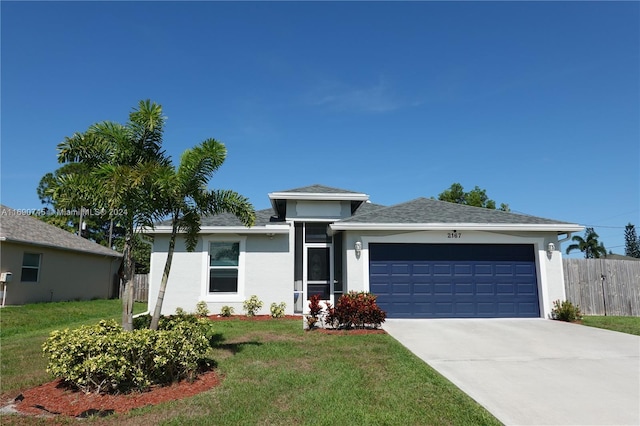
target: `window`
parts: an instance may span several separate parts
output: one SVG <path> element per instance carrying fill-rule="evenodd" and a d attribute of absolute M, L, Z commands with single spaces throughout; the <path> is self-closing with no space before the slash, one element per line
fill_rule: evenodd
<path fill-rule="evenodd" d="M 23 258 L 21 276 L 21 282 L 39 282 L 39 272 L 41 260 L 41 254 L 28 253 L 24 253 Z"/>
<path fill-rule="evenodd" d="M 305 243 L 331 243 L 332 237 L 328 235 L 327 231 L 328 229 L 328 223 L 310 223 L 305 223 Z"/>
<path fill-rule="evenodd" d="M 209 293 L 238 293 L 239 262 L 240 252 L 240 242 L 234 241 L 227 241 L 223 242 L 211 242 L 209 249 Z"/>

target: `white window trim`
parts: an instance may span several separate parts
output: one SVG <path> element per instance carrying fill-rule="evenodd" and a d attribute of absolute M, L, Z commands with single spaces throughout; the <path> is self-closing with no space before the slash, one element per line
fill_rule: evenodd
<path fill-rule="evenodd" d="M 246 244 L 246 236 L 228 236 L 226 235 L 207 238 L 204 238 L 203 244 L 202 261 L 203 266 L 201 284 L 201 300 L 208 302 L 220 302 L 227 303 L 242 302 L 246 300 L 245 293 L 245 266 Z M 214 242 L 239 242 L 238 275 L 237 293 L 209 293 L 209 257 L 210 243 Z"/>
<path fill-rule="evenodd" d="M 38 283 L 40 282 L 41 274 L 40 274 L 42 266 L 42 253 L 24 252 L 23 253 L 23 257 L 22 261 L 20 278 L 20 282 L 29 283 Z M 23 278 L 22 270 L 26 268 L 27 269 L 35 269 L 37 272 L 37 277 L 35 281 L 24 281 Z M 24 256 L 25 254 L 36 255 L 38 256 L 38 265 L 37 267 L 31 266 L 25 266 L 24 263 Z"/>

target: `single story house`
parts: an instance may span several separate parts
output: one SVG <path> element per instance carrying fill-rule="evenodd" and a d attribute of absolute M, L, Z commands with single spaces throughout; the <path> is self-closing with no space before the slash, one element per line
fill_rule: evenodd
<path fill-rule="evenodd" d="M 255 227 L 245 228 L 233 215 L 225 214 L 202 218 L 201 234 L 195 252 L 186 252 L 184 238 L 178 237 L 163 308 L 163 314 L 172 314 L 178 306 L 192 312 L 197 302 L 205 300 L 211 312 L 216 313 L 225 305 L 233 307 L 241 315 L 243 301 L 254 295 L 264 302 L 262 313 L 268 313 L 270 303 L 286 302 L 288 315 L 308 311 L 308 299 L 315 293 L 334 304 L 347 291 L 368 291 L 377 295 L 379 306 L 392 318 L 549 317 L 553 301 L 565 298 L 563 271 L 559 244 L 584 228 L 580 225 L 537 217 L 420 198 L 388 207 L 370 202 L 367 194 L 319 185 L 306 187 L 269 193 L 272 208 L 258 211 Z M 166 258 L 171 229 L 165 221 L 150 232 L 154 238 L 151 260 L 149 309 L 153 311 Z"/>
<path fill-rule="evenodd" d="M 26 211 L 16 210 L 0 205 L 0 273 L 12 275 L 6 284 L 5 305 L 20 305 L 29 303 L 76 300 L 104 299 L 118 296 L 118 270 L 122 262 L 122 257 L 120 253 L 32 217 L 28 215 Z M 0 290 L 3 290 L 4 283 L 0 283 Z"/>

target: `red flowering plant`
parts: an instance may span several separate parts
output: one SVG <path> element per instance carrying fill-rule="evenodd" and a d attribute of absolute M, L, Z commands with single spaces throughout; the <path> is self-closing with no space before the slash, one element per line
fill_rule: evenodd
<path fill-rule="evenodd" d="M 345 329 L 356 328 L 362 329 L 367 328 L 378 328 L 386 319 L 386 313 L 377 306 L 376 301 L 377 296 L 367 292 L 358 292 L 352 291 L 340 297 L 335 307 L 328 305 L 325 319 L 326 323 L 331 325 L 336 328 L 341 328 Z"/>
<path fill-rule="evenodd" d="M 308 326 L 311 329 L 316 327 L 316 325 L 321 319 L 322 308 L 320 304 L 320 295 L 317 294 L 310 297 L 309 306 L 310 312 L 306 318 Z"/>

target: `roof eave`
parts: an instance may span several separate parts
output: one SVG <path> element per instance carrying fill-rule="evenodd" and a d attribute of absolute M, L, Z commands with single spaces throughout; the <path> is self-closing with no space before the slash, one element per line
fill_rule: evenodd
<path fill-rule="evenodd" d="M 321 201 L 366 201 L 370 198 L 367 194 L 361 193 L 315 193 L 293 192 L 275 192 L 267 194 L 271 200 L 286 199 Z"/>
<path fill-rule="evenodd" d="M 202 226 L 199 234 L 288 234 L 290 231 L 290 225 L 273 225 L 249 227 L 239 226 Z M 157 234 L 171 234 L 172 230 L 171 226 L 157 226 L 153 229 L 145 229 L 143 233 L 152 235 Z M 181 234 L 184 232 L 178 232 Z"/>
<path fill-rule="evenodd" d="M 0 241 L 34 246 L 47 248 L 78 253 L 117 258 L 122 258 L 123 254 L 113 251 L 113 253 L 106 253 L 95 251 L 65 247 L 51 244 L 41 243 L 30 241 L 23 240 L 12 238 L 0 237 Z"/>
<path fill-rule="evenodd" d="M 369 223 L 337 222 L 330 225 L 331 229 L 335 231 L 347 231 L 352 230 L 369 231 L 383 231 L 387 230 L 396 231 L 436 231 L 440 230 L 491 231 L 517 231 L 556 232 L 561 233 L 582 231 L 585 227 L 575 224 L 512 224 L 498 223 L 494 224 L 462 223 L 417 223 L 413 224 L 399 223 Z"/>

